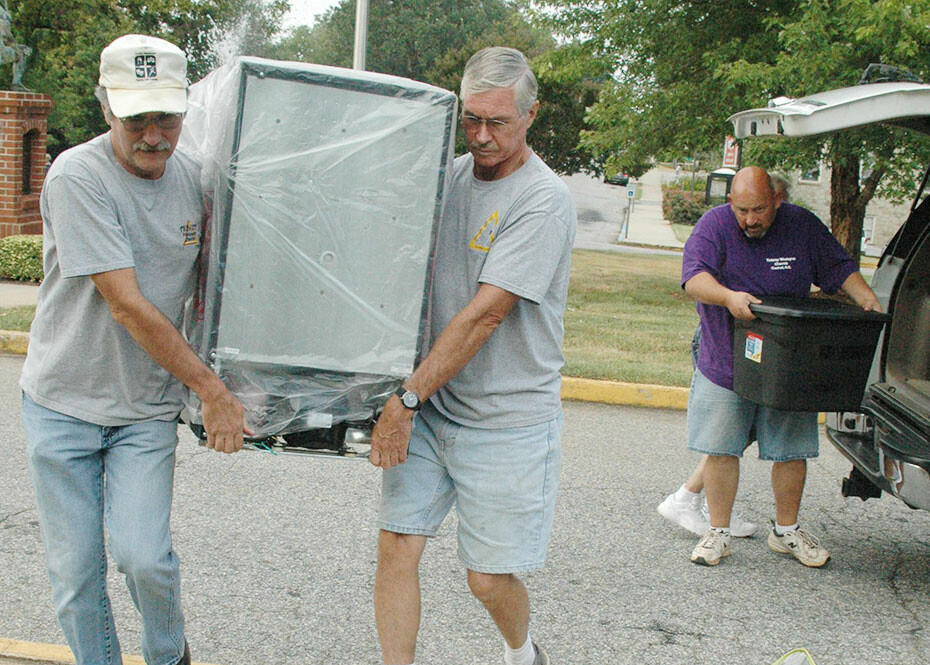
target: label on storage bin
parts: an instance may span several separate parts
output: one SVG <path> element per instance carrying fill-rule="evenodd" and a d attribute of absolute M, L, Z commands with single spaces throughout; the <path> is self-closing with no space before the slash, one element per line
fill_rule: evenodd
<path fill-rule="evenodd" d="M 745 357 L 750 360 L 759 363 L 762 361 L 762 352 L 763 340 L 762 336 L 752 333 L 747 333 L 745 349 Z"/>

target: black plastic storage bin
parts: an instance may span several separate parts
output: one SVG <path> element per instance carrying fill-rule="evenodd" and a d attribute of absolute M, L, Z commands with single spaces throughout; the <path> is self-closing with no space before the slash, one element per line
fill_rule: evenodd
<path fill-rule="evenodd" d="M 734 329 L 734 389 L 740 396 L 766 406 L 783 410 L 802 411 L 856 411 L 860 407 L 877 341 L 888 315 L 864 310 L 832 300 L 812 298 L 764 297 L 762 303 L 749 306 L 757 318 L 750 321 L 737 320 Z"/>

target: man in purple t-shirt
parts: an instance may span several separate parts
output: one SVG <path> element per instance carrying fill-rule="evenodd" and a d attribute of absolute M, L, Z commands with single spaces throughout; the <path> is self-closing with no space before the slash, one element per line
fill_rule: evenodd
<path fill-rule="evenodd" d="M 801 207 L 782 202 L 765 170 L 754 166 L 741 169 L 733 179 L 728 204 L 711 209 L 700 219 L 684 248 L 681 286 L 698 302 L 702 339 L 688 406 L 688 448 L 709 455 L 704 471 L 710 528 L 692 552 L 691 561 L 703 565 L 716 565 L 730 553 L 730 516 L 739 480 L 739 462 L 751 427 L 756 427 L 760 459 L 773 461 L 772 482 L 776 506 L 776 522 L 767 543 L 774 552 L 791 554 L 806 566 L 820 567 L 831 555 L 809 532 L 798 528 L 798 513 L 806 476 L 806 459 L 818 456 L 817 414 L 775 410 L 739 397 L 733 390 L 733 359 L 732 346 L 734 318 L 748 320 L 756 318 L 748 307 L 771 295 L 808 297 L 812 283 L 828 293 L 843 291 L 865 310 L 880 311 L 880 305 L 851 258 L 817 217 Z"/>

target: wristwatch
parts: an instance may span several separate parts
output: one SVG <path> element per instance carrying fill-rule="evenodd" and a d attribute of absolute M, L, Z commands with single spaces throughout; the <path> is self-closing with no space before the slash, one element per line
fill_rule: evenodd
<path fill-rule="evenodd" d="M 401 385 L 397 389 L 394 394 L 399 397 L 403 406 L 408 409 L 414 411 L 418 411 L 422 405 L 420 398 L 416 393 L 408 390 Z"/>

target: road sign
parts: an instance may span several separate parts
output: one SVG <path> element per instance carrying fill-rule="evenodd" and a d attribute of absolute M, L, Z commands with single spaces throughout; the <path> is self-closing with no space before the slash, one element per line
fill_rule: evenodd
<path fill-rule="evenodd" d="M 632 188 L 632 187 L 627 189 L 627 197 L 631 199 L 635 197 L 635 188 Z"/>

